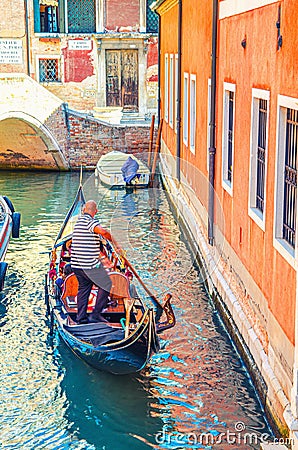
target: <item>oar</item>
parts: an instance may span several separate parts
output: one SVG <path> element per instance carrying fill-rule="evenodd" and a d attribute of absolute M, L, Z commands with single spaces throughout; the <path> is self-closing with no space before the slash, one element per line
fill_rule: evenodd
<path fill-rule="evenodd" d="M 125 263 L 130 269 L 134 275 L 140 283 L 144 289 L 148 294 L 152 300 L 152 301 L 156 306 L 162 310 L 163 310 L 163 306 L 161 304 L 157 299 L 147 287 L 142 280 L 134 268 L 128 260 L 121 254 L 121 258 L 123 259 Z"/>

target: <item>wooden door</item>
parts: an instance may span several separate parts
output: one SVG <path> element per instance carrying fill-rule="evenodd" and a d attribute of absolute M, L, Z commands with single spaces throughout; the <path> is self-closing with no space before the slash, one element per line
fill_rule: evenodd
<path fill-rule="evenodd" d="M 129 111 L 138 111 L 138 50 L 108 50 L 106 53 L 106 102 L 107 106 L 118 106 L 123 107 L 124 110 Z"/>

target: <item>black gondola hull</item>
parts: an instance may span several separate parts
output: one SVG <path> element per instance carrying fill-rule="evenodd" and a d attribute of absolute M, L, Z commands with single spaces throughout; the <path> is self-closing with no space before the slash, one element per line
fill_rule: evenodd
<path fill-rule="evenodd" d="M 139 372 L 147 365 L 152 354 L 159 350 L 159 341 L 155 331 L 153 312 L 149 309 L 147 319 L 143 321 L 135 331 L 128 338 L 124 339 L 124 332 L 120 333 L 118 329 L 112 330 L 105 345 L 95 345 L 78 338 L 71 333 L 71 329 L 76 328 L 63 325 L 59 317 L 59 312 L 55 311 L 55 320 L 60 336 L 74 354 L 96 369 L 112 373 L 118 375 L 122 375 Z M 93 325 L 78 326 L 83 329 L 94 328 Z M 98 335 L 101 340 L 103 332 L 101 331 Z M 93 340 L 96 344 L 96 336 Z"/>

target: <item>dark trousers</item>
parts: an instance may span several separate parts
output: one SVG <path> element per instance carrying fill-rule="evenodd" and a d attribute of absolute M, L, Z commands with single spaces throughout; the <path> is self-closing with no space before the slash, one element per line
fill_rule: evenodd
<path fill-rule="evenodd" d="M 102 311 L 107 305 L 108 300 L 108 296 L 111 289 L 112 283 L 108 274 L 101 264 L 100 268 L 90 269 L 84 269 L 73 268 L 73 272 L 74 272 L 78 280 L 79 286 L 77 298 L 78 307 L 77 320 L 78 321 L 87 319 L 87 310 L 89 297 L 94 283 L 98 288 L 98 292 L 94 309 L 92 315 L 92 319 L 97 319 Z"/>

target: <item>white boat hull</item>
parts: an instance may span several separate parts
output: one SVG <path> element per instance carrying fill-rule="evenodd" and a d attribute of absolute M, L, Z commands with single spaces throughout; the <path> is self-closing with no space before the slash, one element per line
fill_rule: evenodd
<path fill-rule="evenodd" d="M 138 177 L 135 178 L 131 183 L 131 185 L 140 188 L 144 187 L 148 187 L 149 182 L 150 178 L 150 172 L 144 163 L 134 156 L 130 154 L 123 153 L 118 151 L 114 151 L 102 156 L 99 160 L 96 167 L 95 175 L 98 176 L 102 184 L 111 187 L 119 187 L 119 188 L 127 186 L 126 182 L 124 181 L 121 169 L 123 165 L 129 156 L 138 162 L 139 168 L 137 173 Z"/>

